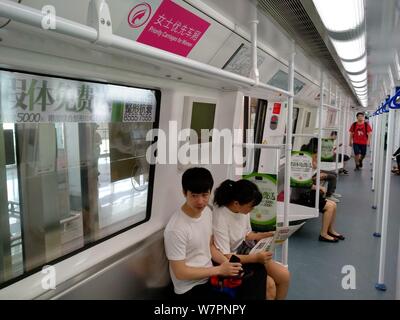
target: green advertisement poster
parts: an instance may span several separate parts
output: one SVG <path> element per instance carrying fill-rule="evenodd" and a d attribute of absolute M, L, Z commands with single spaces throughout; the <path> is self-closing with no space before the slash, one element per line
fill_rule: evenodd
<path fill-rule="evenodd" d="M 313 174 L 312 163 L 312 153 L 307 152 L 292 151 L 291 168 L 291 180 L 290 178 L 291 187 L 305 187 L 312 186 L 313 183 L 312 178 Z"/>
<path fill-rule="evenodd" d="M 321 161 L 326 162 L 330 162 L 334 161 L 334 139 L 321 139 Z"/>
<path fill-rule="evenodd" d="M 262 199 L 261 203 L 252 210 L 250 214 L 252 229 L 255 231 L 268 231 L 275 230 L 276 223 L 277 207 L 277 175 L 255 173 L 243 176 L 243 178 L 251 181 L 257 185 L 259 189 L 262 194 Z"/>

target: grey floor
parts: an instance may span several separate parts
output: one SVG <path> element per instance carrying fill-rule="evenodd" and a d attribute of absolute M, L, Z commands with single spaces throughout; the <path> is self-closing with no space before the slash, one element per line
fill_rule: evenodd
<path fill-rule="evenodd" d="M 288 299 L 396 299 L 396 267 L 399 237 L 400 215 L 398 200 L 400 193 L 400 176 L 392 176 L 389 217 L 385 278 L 386 292 L 382 292 L 375 289 L 375 284 L 378 280 L 378 274 L 380 243 L 380 238 L 373 237 L 376 223 L 376 211 L 371 208 L 374 194 L 371 190 L 371 170 L 368 162 L 361 172 L 353 172 L 353 162 L 348 167 L 350 176 L 340 176 L 337 192 L 344 196 L 338 206 L 336 230 L 346 236 L 345 240 L 338 243 L 325 243 L 317 241 L 321 224 L 321 217 L 314 219 L 308 220 L 304 227 L 291 237 L 289 244 L 289 266 L 292 276 Z M 356 274 L 356 289 L 344 290 L 342 286 L 342 279 L 346 276 L 342 272 L 342 268 L 347 265 L 354 266 Z"/>

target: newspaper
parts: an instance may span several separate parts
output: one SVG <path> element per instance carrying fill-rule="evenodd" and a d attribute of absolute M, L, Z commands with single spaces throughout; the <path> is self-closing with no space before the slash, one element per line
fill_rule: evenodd
<path fill-rule="evenodd" d="M 303 222 L 302 224 L 285 227 L 280 227 L 278 226 L 272 237 L 264 238 L 257 242 L 257 243 L 252 249 L 249 253 L 250 254 L 259 253 L 257 252 L 264 251 L 274 251 L 275 247 L 275 245 L 280 244 L 281 244 L 287 239 L 295 232 L 305 224 L 305 222 Z"/>

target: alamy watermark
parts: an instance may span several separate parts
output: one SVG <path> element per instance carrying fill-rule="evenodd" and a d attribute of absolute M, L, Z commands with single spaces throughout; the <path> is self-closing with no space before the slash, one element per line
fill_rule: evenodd
<path fill-rule="evenodd" d="M 48 30 L 55 30 L 56 28 L 56 10 L 54 6 L 50 5 L 46 5 L 44 6 L 43 6 L 41 11 L 43 16 L 41 21 L 41 25 L 43 29 Z"/>
<path fill-rule="evenodd" d="M 52 290 L 56 289 L 56 268 L 53 266 L 47 265 L 43 267 L 41 273 L 45 276 L 43 276 L 41 281 L 41 285 L 44 290 L 48 290 L 52 289 Z"/>
<path fill-rule="evenodd" d="M 199 165 L 204 164 L 224 164 L 235 165 L 239 168 L 242 168 L 246 160 L 243 155 L 243 129 L 214 129 L 210 130 L 206 129 L 202 129 L 199 136 L 195 130 L 186 128 L 178 131 L 178 126 L 176 121 L 169 121 L 168 133 L 161 129 L 153 129 L 147 132 L 146 141 L 151 141 L 153 142 L 146 151 L 146 159 L 149 164 L 180 164 L 185 165 L 192 164 Z M 247 141 L 253 141 L 254 130 L 246 130 Z"/>
<path fill-rule="evenodd" d="M 342 267 L 341 273 L 346 275 L 342 278 L 341 284 L 343 289 L 346 290 L 351 290 L 349 289 L 355 290 L 356 288 L 356 270 L 354 266 L 350 265 L 346 265 Z"/>

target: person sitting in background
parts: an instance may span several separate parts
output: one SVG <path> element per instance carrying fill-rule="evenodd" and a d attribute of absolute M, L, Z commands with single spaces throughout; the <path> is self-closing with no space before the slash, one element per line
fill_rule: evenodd
<path fill-rule="evenodd" d="M 245 269 L 248 268 L 252 269 L 254 264 L 264 264 L 268 274 L 266 286 L 267 286 L 266 298 L 269 300 L 275 299 L 280 300 L 285 298 L 287 294 L 290 278 L 290 273 L 286 268 L 272 259 L 272 253 L 263 251 L 253 254 L 241 254 L 240 248 L 248 241 L 258 241 L 264 238 L 273 236 L 273 232 L 260 232 L 256 233 L 252 231 L 250 221 L 250 211 L 262 201 L 262 195 L 255 184 L 247 180 L 243 179 L 238 181 L 226 180 L 216 189 L 215 193 L 214 202 L 218 207 L 214 209 L 213 216 L 213 227 L 214 241 L 216 246 L 225 256 L 230 257 L 233 253 L 239 257 Z"/>
<path fill-rule="evenodd" d="M 341 195 L 335 192 L 337 183 L 337 175 L 333 172 L 320 170 L 320 181 L 326 181 L 327 183 L 326 198 L 335 202 L 340 202 L 339 197 L 340 199 Z M 309 151 L 312 155 L 312 164 L 313 170 L 317 171 L 318 155 L 318 138 L 311 138 L 308 144 L 302 146 L 300 151 Z M 313 178 L 314 184 L 316 181 L 316 174 L 314 174 Z"/>
<path fill-rule="evenodd" d="M 397 168 L 392 170 L 392 172 L 398 175 L 400 175 L 400 146 L 395 152 L 392 157 L 396 160 L 397 164 Z"/>
<path fill-rule="evenodd" d="M 338 162 L 341 162 L 343 156 L 343 168 L 339 170 L 340 175 L 341 174 L 348 175 L 348 171 L 345 169 L 346 163 L 350 158 L 349 156 L 345 154 L 344 156 L 340 153 L 341 154 L 337 154 L 337 148 L 340 147 L 344 144 L 340 143 L 338 147 L 335 146 L 334 149 L 334 158 L 336 162 L 336 157 L 338 157 Z M 337 131 L 332 131 L 330 135 L 330 137 L 336 141 L 337 139 Z"/>
<path fill-rule="evenodd" d="M 332 201 L 325 198 L 326 189 L 320 186 L 319 190 L 320 194 L 319 199 L 319 207 L 318 205 L 319 212 L 323 214 L 322 223 L 318 240 L 320 241 L 334 243 L 335 243 L 346 238 L 337 232 L 334 227 L 336 216 L 337 207 L 336 203 Z M 317 188 L 315 184 L 310 189 L 298 188 L 293 188 L 291 196 L 291 202 L 301 205 L 311 207 L 315 207 L 316 193 Z"/>

